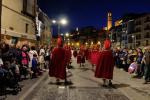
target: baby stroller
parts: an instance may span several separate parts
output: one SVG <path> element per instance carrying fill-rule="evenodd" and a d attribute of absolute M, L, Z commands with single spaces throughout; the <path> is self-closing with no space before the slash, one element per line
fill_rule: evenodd
<path fill-rule="evenodd" d="M 136 69 L 137 69 L 137 65 L 136 62 L 132 62 L 134 63 L 131 63 L 128 69 L 128 71 L 130 74 L 135 73 Z"/>
<path fill-rule="evenodd" d="M 3 83 L 5 79 L 5 76 L 6 70 L 5 70 L 1 68 L 0 69 L 0 96 L 5 95 L 6 98 L 6 91 L 4 90 L 6 90 L 4 86 L 4 83 Z"/>
<path fill-rule="evenodd" d="M 8 91 L 6 90 L 10 89 L 8 90 L 12 90 L 12 94 L 14 94 L 14 95 L 18 93 L 20 90 L 21 92 L 21 88 L 18 82 L 18 81 L 14 76 L 14 75 L 11 70 L 8 70 L 2 69 L 1 72 L 2 73 L 0 77 L 0 92 L 4 94 L 5 95 L 6 95 Z"/>

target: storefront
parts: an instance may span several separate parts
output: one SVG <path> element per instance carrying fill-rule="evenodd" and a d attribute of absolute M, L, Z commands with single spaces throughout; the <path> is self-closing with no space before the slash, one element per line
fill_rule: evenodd
<path fill-rule="evenodd" d="M 6 42 L 7 44 L 11 45 L 15 44 L 20 46 L 20 47 L 25 44 L 30 45 L 28 46 L 36 45 L 36 41 L 37 43 L 35 35 L 28 34 L 22 33 L 17 33 L 17 32 L 5 29 L 2 29 L 2 40 Z"/>

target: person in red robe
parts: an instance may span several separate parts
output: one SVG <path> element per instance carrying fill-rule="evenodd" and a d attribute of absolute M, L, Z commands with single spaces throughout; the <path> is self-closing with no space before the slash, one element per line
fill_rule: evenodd
<path fill-rule="evenodd" d="M 91 61 L 90 59 L 92 66 L 93 69 L 94 67 L 97 63 L 98 53 L 99 55 L 99 48 L 98 50 L 97 45 L 93 46 L 93 49 L 91 53 Z"/>
<path fill-rule="evenodd" d="M 114 61 L 113 55 L 111 49 L 110 51 L 111 43 L 109 39 L 106 39 L 104 42 L 104 49 L 103 47 L 104 51 L 103 49 L 99 54 L 98 59 L 96 66 L 95 77 L 100 78 L 104 79 L 103 80 L 103 86 L 112 86 L 112 82 L 111 81 L 113 78 Z"/>
<path fill-rule="evenodd" d="M 60 84 L 59 80 L 61 80 L 59 79 L 65 80 L 65 84 L 67 82 L 66 73 L 66 60 L 65 62 L 66 57 L 64 56 L 66 56 L 65 52 L 66 52 L 64 48 L 63 47 L 63 41 L 61 37 L 59 37 L 57 41 L 57 47 L 54 48 L 52 52 L 51 58 L 51 62 L 49 68 L 49 76 L 51 77 L 55 77 L 56 79 L 57 84 Z"/>
<path fill-rule="evenodd" d="M 75 58 L 77 57 L 77 52 L 76 47 L 73 52 L 74 59 Z"/>
<path fill-rule="evenodd" d="M 89 54 L 89 48 L 86 48 L 85 51 L 85 56 L 86 60 L 88 60 Z"/>
<path fill-rule="evenodd" d="M 84 48 L 85 47 L 81 46 L 77 56 L 77 64 L 80 64 L 80 68 L 82 66 L 84 66 L 85 60 L 85 55 Z"/>
<path fill-rule="evenodd" d="M 65 60 L 66 65 L 68 68 L 72 65 L 70 65 L 71 57 L 72 56 L 70 47 L 67 45 L 64 46 L 66 59 Z"/>

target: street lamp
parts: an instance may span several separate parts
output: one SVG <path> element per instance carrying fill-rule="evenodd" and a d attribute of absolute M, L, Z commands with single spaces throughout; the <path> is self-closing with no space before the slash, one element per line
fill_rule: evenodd
<path fill-rule="evenodd" d="M 93 45 L 93 41 L 91 41 L 91 45 Z"/>
<path fill-rule="evenodd" d="M 67 20 L 65 19 L 61 19 L 60 22 L 62 25 L 66 25 L 67 24 Z"/>
<path fill-rule="evenodd" d="M 61 32 L 61 36 L 64 36 L 63 32 L 62 34 Z"/>
<path fill-rule="evenodd" d="M 69 37 L 69 33 L 66 33 L 65 36 L 68 37 Z"/>
<path fill-rule="evenodd" d="M 102 43 L 99 41 L 96 43 L 100 45 Z"/>
<path fill-rule="evenodd" d="M 87 41 L 85 44 L 88 45 Z"/>
<path fill-rule="evenodd" d="M 52 20 L 52 23 L 55 24 L 56 22 L 56 20 Z"/>
<path fill-rule="evenodd" d="M 54 24 L 57 24 L 58 26 L 58 36 L 60 33 L 60 27 L 61 25 L 65 25 L 69 22 L 64 18 L 62 19 L 58 20 L 60 21 L 54 20 L 52 20 L 53 25 Z"/>

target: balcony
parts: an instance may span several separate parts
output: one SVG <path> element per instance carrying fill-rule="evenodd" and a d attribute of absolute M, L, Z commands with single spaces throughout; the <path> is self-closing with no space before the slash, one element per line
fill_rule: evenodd
<path fill-rule="evenodd" d="M 150 29 L 149 25 L 148 27 L 145 27 L 144 30 L 150 30 Z"/>
<path fill-rule="evenodd" d="M 139 40 L 141 39 L 141 36 L 137 36 L 136 39 Z"/>
<path fill-rule="evenodd" d="M 140 25 L 142 25 L 141 21 L 139 21 L 135 22 L 136 27 L 137 26 Z"/>
<path fill-rule="evenodd" d="M 149 20 L 146 20 L 144 21 L 145 23 L 150 22 L 150 18 Z"/>
<path fill-rule="evenodd" d="M 150 35 L 145 35 L 144 38 L 150 38 Z"/>
<path fill-rule="evenodd" d="M 144 36 L 144 38 L 150 38 L 150 33 L 147 32 Z"/>
<path fill-rule="evenodd" d="M 141 32 L 141 28 L 137 28 L 134 32 L 134 33 Z"/>
<path fill-rule="evenodd" d="M 150 22 L 150 18 L 148 17 L 147 17 L 144 22 L 146 22 L 144 23 Z"/>

